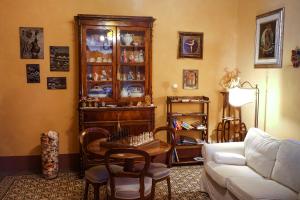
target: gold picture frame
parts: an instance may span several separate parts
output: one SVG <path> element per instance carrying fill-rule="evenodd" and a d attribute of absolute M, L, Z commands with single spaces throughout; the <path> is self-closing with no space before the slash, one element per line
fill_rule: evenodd
<path fill-rule="evenodd" d="M 198 70 L 184 69 L 183 72 L 183 89 L 198 89 Z"/>

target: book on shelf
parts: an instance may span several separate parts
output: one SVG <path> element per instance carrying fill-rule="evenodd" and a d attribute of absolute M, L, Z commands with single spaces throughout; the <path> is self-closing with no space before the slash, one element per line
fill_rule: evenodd
<path fill-rule="evenodd" d="M 204 125 L 203 125 L 201 121 L 196 121 L 192 123 L 191 126 L 196 129 L 199 130 L 205 130 L 208 128 Z"/>
<path fill-rule="evenodd" d="M 175 127 L 175 130 L 184 130 L 182 129 L 186 130 L 189 130 L 195 128 L 188 123 L 183 121 L 177 120 L 175 117 L 172 121 L 172 125 L 174 129 Z"/>
<path fill-rule="evenodd" d="M 204 144 L 205 142 L 205 141 L 200 139 L 186 136 L 180 136 L 176 143 L 178 144 L 176 145 L 197 145 Z"/>
<path fill-rule="evenodd" d="M 184 114 L 175 112 L 171 114 L 173 115 L 171 116 L 182 116 Z"/>
<path fill-rule="evenodd" d="M 198 128 L 196 127 L 202 124 L 202 122 L 198 120 L 196 121 L 192 123 L 191 122 L 191 126 L 195 127 L 193 128 Z"/>
<path fill-rule="evenodd" d="M 204 159 L 204 158 L 200 156 L 198 157 L 197 157 L 192 158 L 196 161 L 202 161 L 203 163 Z"/>

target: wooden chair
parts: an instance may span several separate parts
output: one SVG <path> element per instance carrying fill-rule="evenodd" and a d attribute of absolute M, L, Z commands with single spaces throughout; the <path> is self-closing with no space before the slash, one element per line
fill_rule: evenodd
<path fill-rule="evenodd" d="M 91 127 L 93 128 L 88 128 L 83 131 L 82 132 L 80 135 L 80 141 L 82 157 L 81 163 L 83 171 L 93 166 L 99 165 L 100 164 L 104 164 L 104 157 L 93 153 L 89 151 L 88 152 L 87 145 L 90 143 L 95 140 L 103 138 L 103 141 L 106 141 L 108 138 L 110 134 L 108 131 L 108 130 L 102 128 L 96 127 Z"/>
<path fill-rule="evenodd" d="M 109 175 L 104 164 L 104 157 L 101 157 L 92 153 L 88 151 L 87 146 L 89 143 L 97 139 L 102 138 L 105 140 L 108 138 L 109 132 L 106 130 L 102 128 L 89 128 L 85 130 L 84 130 L 80 136 L 80 141 L 83 161 L 83 169 L 85 169 L 85 182 L 84 199 L 87 199 L 89 186 L 91 183 L 94 189 L 94 199 L 97 200 L 99 199 L 99 192 L 100 186 L 108 184 L 107 183 L 107 182 Z M 113 170 L 116 171 L 122 171 L 123 167 L 116 165 L 112 165 Z"/>
<path fill-rule="evenodd" d="M 117 200 L 129 199 L 134 200 L 142 200 L 149 199 L 152 197 L 151 193 L 152 179 L 145 176 L 150 164 L 150 157 L 148 153 L 142 150 L 134 149 L 112 149 L 107 151 L 105 155 L 105 161 L 106 167 L 109 173 L 109 180 L 107 186 L 107 191 L 108 199 Z M 134 154 L 138 155 L 144 159 L 145 165 L 140 171 L 136 172 L 116 172 L 110 163 L 110 158 L 115 154 Z"/>
<path fill-rule="evenodd" d="M 174 151 L 175 145 L 175 132 L 174 128 L 172 128 L 164 126 L 165 127 L 160 127 L 156 128 L 153 132 L 154 136 L 159 132 L 164 131 L 166 131 L 168 140 L 168 142 L 171 146 L 171 149 L 167 152 L 166 159 L 166 164 L 160 163 L 151 162 L 148 170 L 147 173 L 152 179 L 152 192 L 151 192 L 153 196 L 152 198 L 154 199 L 155 193 L 155 187 L 158 182 L 166 180 L 167 181 L 168 189 L 168 199 L 171 199 L 171 193 L 170 172 L 170 168 L 172 165 L 172 155 Z M 144 163 L 136 163 L 134 167 L 134 171 L 138 171 L 142 169 L 144 165 Z"/>

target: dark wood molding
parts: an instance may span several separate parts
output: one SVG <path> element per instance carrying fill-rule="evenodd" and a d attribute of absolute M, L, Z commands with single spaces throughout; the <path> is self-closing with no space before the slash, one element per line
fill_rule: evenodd
<path fill-rule="evenodd" d="M 41 156 L 39 155 L 30 155 L 28 156 L 0 156 L 0 175 L 10 175 L 24 173 L 30 172 L 41 173 Z M 62 171 L 69 171 L 67 170 L 78 171 L 79 169 L 79 153 L 75 153 L 71 154 L 60 154 L 59 157 L 59 170 Z"/>

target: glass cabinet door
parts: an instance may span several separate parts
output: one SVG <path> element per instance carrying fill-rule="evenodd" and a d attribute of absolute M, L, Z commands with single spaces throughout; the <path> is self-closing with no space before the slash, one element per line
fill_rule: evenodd
<path fill-rule="evenodd" d="M 148 55 L 147 33 L 146 29 L 133 27 L 129 28 L 129 27 L 124 28 L 119 26 L 118 31 L 118 72 L 117 70 L 118 84 L 119 92 L 118 97 L 123 99 L 130 98 L 143 98 L 147 92 L 148 85 L 146 80 L 148 80 L 147 73 L 148 75 L 148 59 L 147 55 Z"/>
<path fill-rule="evenodd" d="M 95 27 L 89 26 L 85 28 L 83 34 L 84 41 L 83 42 L 83 54 L 85 58 L 83 60 L 83 64 L 86 68 L 82 78 L 84 87 L 86 88 L 86 92 L 85 96 L 101 99 L 114 99 L 114 86 L 115 62 L 113 61 L 114 57 L 115 29 L 114 27 L 103 27 L 99 26 Z"/>

